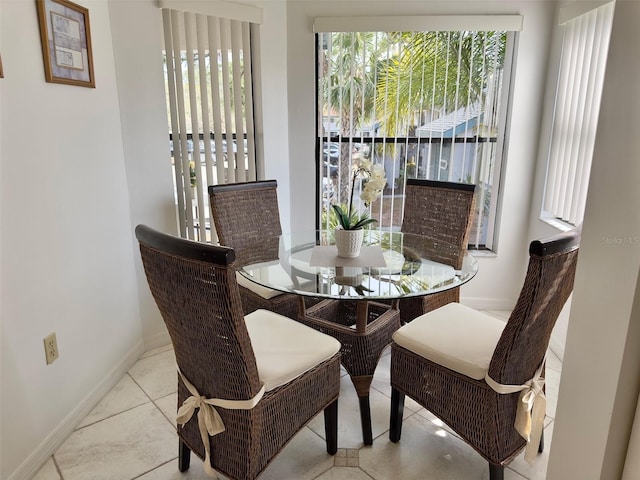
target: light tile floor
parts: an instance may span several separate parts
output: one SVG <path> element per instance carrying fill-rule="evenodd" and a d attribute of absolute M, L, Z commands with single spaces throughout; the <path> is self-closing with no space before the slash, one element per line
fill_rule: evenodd
<path fill-rule="evenodd" d="M 326 454 L 322 413 L 301 430 L 262 475 L 260 480 L 388 480 L 403 479 L 472 480 L 489 478 L 488 464 L 476 453 L 437 419 L 410 399 L 406 399 L 402 438 L 397 445 L 388 440 L 390 398 L 389 372 L 390 357 L 388 348 L 381 359 L 375 374 L 370 395 L 374 444 L 365 447 L 362 443 L 357 396 L 348 376 L 343 372 L 339 404 L 338 453 L 333 457 Z M 182 475 L 177 468 L 177 437 L 175 432 L 176 392 L 177 383 L 174 354 L 170 345 L 145 354 L 91 412 L 35 476 L 34 480 L 208 480 L 200 460 L 193 454 L 190 469 Z M 540 480 L 545 478 L 549 449 L 552 437 L 558 389 L 562 364 L 550 351 L 547 360 L 547 418 L 545 422 L 545 452 L 538 456 L 533 466 L 526 463 L 520 454 L 506 469 L 505 480 Z M 510 312 L 486 311 L 506 321 Z"/>

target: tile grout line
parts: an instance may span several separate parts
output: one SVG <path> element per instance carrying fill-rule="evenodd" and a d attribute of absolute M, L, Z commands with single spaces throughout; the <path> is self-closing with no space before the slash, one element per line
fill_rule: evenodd
<path fill-rule="evenodd" d="M 144 394 L 148 399 L 146 402 L 130 407 L 101 419 L 83 426 L 77 428 L 73 431 L 79 431 L 87 427 L 95 425 L 103 421 L 117 416 L 123 413 L 133 410 L 149 403 L 151 403 L 159 409 L 155 404 L 151 398 L 147 393 L 133 378 L 127 371 L 125 375 L 129 377 L 134 383 Z"/>
<path fill-rule="evenodd" d="M 161 467 L 162 467 L 176 460 L 177 460 L 177 456 L 165 462 L 158 465 L 157 465 L 151 469 L 140 474 L 130 479 L 131 480 L 135 480 L 140 478 L 145 475 L 154 471 Z"/>
<path fill-rule="evenodd" d="M 141 390 L 146 395 L 150 402 L 170 424 L 177 433 L 177 422 L 175 426 L 173 421 L 169 418 L 165 414 L 161 408 L 157 405 L 155 401 L 133 377 L 127 371 L 127 374 L 131 379 Z M 177 394 L 177 388 L 176 392 L 172 392 L 159 398 L 158 400 L 166 397 L 175 393 Z"/>
<path fill-rule="evenodd" d="M 172 420 L 168 418 L 160 408 L 141 385 L 130 374 L 128 370 L 119 381 L 126 375 L 130 378 L 135 385 L 141 390 L 148 399 L 173 426 Z M 75 429 L 73 431 L 78 431 L 118 415 L 132 410 L 146 404 L 147 402 L 131 407 L 114 414 L 108 416 L 104 418 Z M 160 348 L 167 348 L 164 350 L 159 351 L 147 356 L 142 355 L 136 362 L 136 363 L 141 360 L 151 358 L 169 350 L 170 345 L 172 350 L 173 348 L 171 344 Z M 160 398 L 164 398 L 169 395 L 173 394 L 175 392 L 172 392 Z"/>
<path fill-rule="evenodd" d="M 54 466 L 60 478 L 60 480 L 64 480 L 64 477 L 60 468 L 55 458 L 55 452 L 51 457 L 54 464 Z"/>

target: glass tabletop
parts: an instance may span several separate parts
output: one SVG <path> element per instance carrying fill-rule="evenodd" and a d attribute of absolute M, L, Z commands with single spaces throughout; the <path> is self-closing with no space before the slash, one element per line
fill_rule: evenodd
<path fill-rule="evenodd" d="M 460 286 L 473 278 L 478 268 L 476 259 L 468 252 L 461 252 L 453 245 L 425 236 L 396 232 L 384 232 L 367 229 L 360 257 L 353 259 L 338 258 L 332 230 L 317 230 L 286 234 L 273 238 L 263 238 L 254 250 L 250 248 L 238 257 L 239 272 L 250 281 L 271 289 L 306 296 L 340 299 L 394 299 L 431 294 Z"/>

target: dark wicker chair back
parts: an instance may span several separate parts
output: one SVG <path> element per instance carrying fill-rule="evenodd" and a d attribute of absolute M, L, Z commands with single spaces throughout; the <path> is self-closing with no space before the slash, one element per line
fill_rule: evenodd
<path fill-rule="evenodd" d="M 238 266 L 277 260 L 279 251 L 279 240 L 278 236 L 282 234 L 277 197 L 277 182 L 273 180 L 260 181 L 208 186 L 213 220 L 220 244 L 231 247 L 235 250 Z M 304 303 L 294 294 L 281 294 L 266 299 L 251 289 L 241 285 L 240 294 L 244 313 L 248 314 L 258 309 L 267 309 L 296 320 L 303 306 L 317 303 L 318 299 L 307 299 Z"/>
<path fill-rule="evenodd" d="M 277 258 L 278 250 L 278 244 L 273 242 L 268 245 L 264 245 L 265 239 L 273 239 L 282 234 L 277 197 L 277 180 L 272 180 L 219 185 L 212 185 L 208 187 L 213 220 L 220 244 L 233 247 L 239 262 L 245 264 L 267 261 Z M 263 245 L 262 249 L 256 251 L 256 245 Z"/>
<path fill-rule="evenodd" d="M 234 254 L 233 249 L 184 240 L 161 233 L 141 225 L 136 228 L 136 234 L 139 241 L 142 259 L 150 288 L 166 324 L 174 349 L 178 366 L 187 379 L 197 386 L 201 394 L 208 398 L 238 399 L 242 400 L 253 397 L 261 388 L 253 351 L 245 324 L 233 266 Z"/>
<path fill-rule="evenodd" d="M 402 231 L 429 237 L 434 240 L 426 247 L 431 250 L 424 253 L 431 259 L 460 269 L 466 252 L 475 208 L 476 186 L 471 184 L 415 179 L 408 179 L 405 191 L 405 203 L 402 227 Z M 425 313 L 433 310 L 452 302 L 460 302 L 460 287 L 438 293 L 421 297 L 408 298 L 400 300 L 400 313 L 402 322 L 406 323 Z"/>
<path fill-rule="evenodd" d="M 413 233 L 429 237 L 443 242 L 456 248 L 450 249 L 435 249 L 433 259 L 460 269 L 467 248 L 475 203 L 475 185 L 468 184 L 416 179 L 407 179 L 405 191 L 405 202 L 402 226 L 401 231 L 408 233 Z"/>
<path fill-rule="evenodd" d="M 577 230 L 550 239 L 531 242 L 529 252 L 530 257 L 526 277 L 517 302 L 494 352 L 489 368 L 489 376 L 501 384 L 520 384 L 531 378 L 545 356 L 552 331 L 561 310 L 573 288 L 580 236 Z"/>

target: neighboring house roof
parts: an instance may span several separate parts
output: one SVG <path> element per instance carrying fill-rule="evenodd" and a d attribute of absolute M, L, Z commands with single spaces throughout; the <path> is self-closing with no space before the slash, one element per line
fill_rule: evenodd
<path fill-rule="evenodd" d="M 417 128 L 416 133 L 416 137 L 440 137 L 451 138 L 474 128 L 481 120 L 483 113 L 481 106 L 477 104 L 473 104 L 468 107 L 463 107 Z"/>

